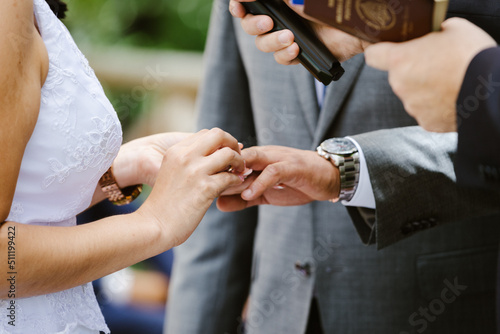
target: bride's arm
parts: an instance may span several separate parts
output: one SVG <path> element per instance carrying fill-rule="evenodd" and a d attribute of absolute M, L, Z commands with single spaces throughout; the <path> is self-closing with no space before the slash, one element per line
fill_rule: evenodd
<path fill-rule="evenodd" d="M 157 178 L 150 181 L 156 184 L 147 200 L 136 213 L 108 218 L 82 226 L 70 227 L 40 227 L 5 221 L 10 211 L 24 151 L 33 131 L 38 117 L 41 89 L 47 73 L 48 59 L 46 49 L 34 23 L 32 1 L 0 0 L 0 155 L 1 159 L 0 178 L 0 255 L 0 298 L 18 298 L 58 291 L 80 285 L 149 257 L 181 243 L 190 235 L 215 197 L 228 186 L 241 183 L 240 177 L 231 173 L 217 173 L 231 164 L 237 172 L 242 172 L 244 168 L 237 141 L 222 130 L 203 131 L 191 136 L 168 150 L 168 154 L 161 155 L 162 163 Z M 116 167 L 117 177 L 125 184 L 144 180 L 137 176 L 126 176 L 127 167 Z M 116 163 L 126 163 L 126 159 L 118 159 Z"/>
<path fill-rule="evenodd" d="M 193 231 L 212 202 L 224 189 L 242 182 L 237 174 L 221 172 L 231 165 L 237 173 L 242 173 L 245 167 L 236 140 L 228 134 L 218 129 L 205 130 L 193 135 L 169 149 L 163 161 L 153 190 L 139 210 L 132 214 L 110 217 L 83 226 L 67 227 L 44 227 L 19 224 L 14 222 L 6 222 L 0 228 L 0 253 L 5 255 L 5 261 L 0 262 L 0 298 L 7 298 L 11 289 L 8 279 L 14 274 L 14 292 L 16 298 L 38 295 L 67 289 L 93 280 L 162 252 L 184 242 Z M 14 262 L 9 264 L 7 254 Z"/>
<path fill-rule="evenodd" d="M 0 251 L 5 260 L 0 267 L 1 272 L 0 293 L 0 299 L 26 297 L 54 292 L 74 287 L 93 280 L 133 264 L 164 251 L 173 245 L 172 239 L 163 234 L 159 224 L 154 221 L 147 221 L 136 214 L 120 216 L 115 216 L 85 225 L 73 227 L 50 227 L 26 225 L 10 222 L 5 223 L 0 229 Z M 9 282 L 10 277 L 13 281 Z"/>

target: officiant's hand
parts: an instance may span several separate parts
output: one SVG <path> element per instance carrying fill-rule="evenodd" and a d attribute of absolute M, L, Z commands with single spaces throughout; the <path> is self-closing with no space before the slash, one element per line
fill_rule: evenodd
<path fill-rule="evenodd" d="M 339 170 L 331 163 L 313 151 L 301 150 L 287 147 L 275 146 L 250 147 L 242 151 L 242 155 L 245 160 L 247 167 L 254 171 L 241 186 L 228 189 L 217 201 L 218 208 L 222 211 L 237 211 L 252 206 L 266 204 L 281 206 L 303 205 L 315 200 L 328 200 L 338 198 L 340 189 L 339 180 Z"/>
<path fill-rule="evenodd" d="M 402 43 L 377 43 L 367 49 L 365 55 L 367 64 L 381 70 L 388 71 L 389 82 L 394 92 L 402 101 L 407 112 L 416 119 L 421 126 L 429 131 L 442 132 L 457 131 L 457 98 L 468 67 L 474 56 L 483 50 L 497 45 L 494 39 L 481 29 L 465 19 L 459 18 L 450 18 L 442 24 L 442 31 L 432 33 L 417 39 Z"/>
<path fill-rule="evenodd" d="M 233 16 L 237 18 L 241 18 L 241 23 L 244 30 L 247 34 L 256 36 L 256 44 L 258 49 L 264 52 L 270 53 L 274 53 L 274 57 L 277 62 L 284 65 L 299 64 L 297 58 L 299 51 L 299 47 L 294 41 L 294 34 L 289 30 L 284 30 L 268 33 L 273 27 L 273 21 L 268 15 L 253 15 L 247 13 L 241 2 L 248 2 L 253 0 L 231 0 L 229 6 L 230 11 Z M 333 28 L 318 21 L 304 14 L 302 5 L 294 5 L 290 4 L 289 0 L 284 0 L 288 5 L 301 16 L 309 20 L 311 25 L 320 39 L 328 48 L 337 59 L 342 62 L 362 52 L 370 43 L 337 29 Z"/>

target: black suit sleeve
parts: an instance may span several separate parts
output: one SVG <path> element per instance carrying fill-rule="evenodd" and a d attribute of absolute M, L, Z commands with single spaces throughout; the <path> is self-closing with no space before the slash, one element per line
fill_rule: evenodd
<path fill-rule="evenodd" d="M 458 183 L 467 186 L 476 186 L 493 189 L 500 190 L 500 46 L 480 52 L 472 61 L 466 73 L 457 102 L 458 145 L 455 166 Z"/>

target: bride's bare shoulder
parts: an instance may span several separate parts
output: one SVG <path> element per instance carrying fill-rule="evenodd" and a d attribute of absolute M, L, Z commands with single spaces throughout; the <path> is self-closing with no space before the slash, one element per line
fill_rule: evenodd
<path fill-rule="evenodd" d="M 29 69 L 34 70 L 38 67 L 39 70 L 43 70 L 43 61 L 46 60 L 46 52 L 40 35 L 36 27 L 32 0 L 0 0 L 0 50 L 3 50 L 0 54 L 0 70 L 6 74 L 4 71 L 21 71 L 21 75 L 25 74 L 25 70 Z"/>
<path fill-rule="evenodd" d="M 35 24 L 32 0 L 0 0 L 0 51 L 0 89 L 3 93 L 0 97 L 1 106 L 15 105 L 25 101 L 20 101 L 17 99 L 25 99 L 25 93 L 29 93 L 35 97 L 33 103 L 28 104 L 37 104 L 36 97 L 39 94 L 45 78 L 48 61 L 47 52 Z M 5 109 L 0 111 L 4 115 Z"/>
<path fill-rule="evenodd" d="M 34 21 L 33 12 L 33 1 L 27 0 L 0 0 L 0 42 L 5 47 L 5 43 L 9 43 L 13 48 L 14 46 L 23 47 L 21 41 L 27 42 L 32 38 L 30 26 L 33 26 Z"/>

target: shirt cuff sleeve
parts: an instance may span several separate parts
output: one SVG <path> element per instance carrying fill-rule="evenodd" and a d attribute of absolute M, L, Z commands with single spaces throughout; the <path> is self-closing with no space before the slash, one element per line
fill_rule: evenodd
<path fill-rule="evenodd" d="M 350 201 L 342 201 L 342 204 L 346 206 L 363 207 L 371 209 L 376 209 L 375 199 L 368 170 L 363 152 L 361 148 L 357 142 L 353 138 L 347 137 L 356 145 L 359 154 L 360 174 L 358 185 L 354 195 Z"/>

